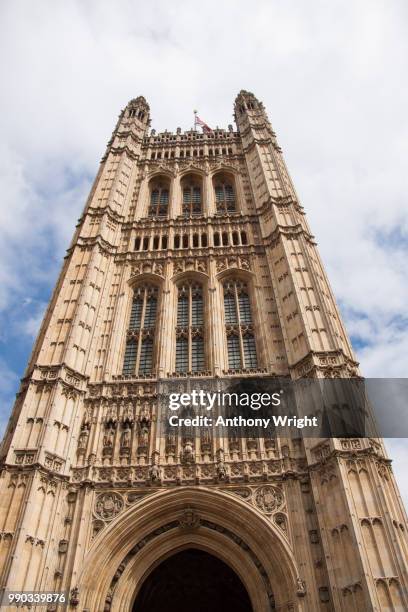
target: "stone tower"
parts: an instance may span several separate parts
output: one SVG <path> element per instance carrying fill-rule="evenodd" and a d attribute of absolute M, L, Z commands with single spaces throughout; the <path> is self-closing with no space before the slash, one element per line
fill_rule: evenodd
<path fill-rule="evenodd" d="M 251 92 L 241 91 L 235 101 L 236 130 L 150 132 L 149 106 L 142 96 L 130 101 L 120 115 L 70 247 L 26 371 L 2 445 L 0 556 L 1 586 L 6 589 L 68 592 L 69 608 L 81 611 L 151 611 L 170 596 L 177 608 L 177 592 L 169 590 L 175 567 L 182 585 L 194 591 L 194 573 L 187 572 L 199 562 L 199 588 L 221 601 L 228 581 L 205 575 L 206 556 L 211 555 L 218 575 L 233 573 L 245 596 L 229 595 L 223 610 L 288 611 L 408 610 L 406 517 L 384 447 L 378 439 L 330 439 L 310 441 L 269 438 L 216 440 L 210 431 L 192 439 L 158 435 L 157 381 L 171 379 L 189 381 L 272 375 L 297 378 L 353 377 L 359 371 L 316 247 L 264 107 Z"/>

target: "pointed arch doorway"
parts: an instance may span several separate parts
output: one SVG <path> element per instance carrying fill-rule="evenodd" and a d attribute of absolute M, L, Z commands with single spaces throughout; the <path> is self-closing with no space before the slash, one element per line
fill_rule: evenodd
<path fill-rule="evenodd" d="M 252 608 L 248 594 L 241 580 L 231 567 L 213 555 L 196 548 L 187 548 L 168 557 L 151 571 L 138 593 L 132 609 L 135 612 L 187 612 L 209 612 L 224 612 L 229 609 L 238 612 L 252 612 Z"/>

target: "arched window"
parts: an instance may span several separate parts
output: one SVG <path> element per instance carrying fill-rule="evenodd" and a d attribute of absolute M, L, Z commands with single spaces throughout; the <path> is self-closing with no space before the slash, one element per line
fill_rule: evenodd
<path fill-rule="evenodd" d="M 213 180 L 216 203 L 216 209 L 217 213 L 227 213 L 236 211 L 236 203 L 234 187 L 234 179 L 232 175 L 222 173 L 216 175 Z"/>
<path fill-rule="evenodd" d="M 204 310 L 202 286 L 195 282 L 189 281 L 178 285 L 178 292 L 176 338 L 176 372 L 182 373 L 195 372 L 202 372 L 205 368 L 204 335 Z"/>
<path fill-rule="evenodd" d="M 125 354 L 123 368 L 123 375 L 148 375 L 153 373 L 153 355 L 155 331 L 157 311 L 158 293 L 157 287 L 149 285 L 143 285 L 134 290 L 132 305 L 128 328 Z"/>
<path fill-rule="evenodd" d="M 191 174 L 184 177 L 181 181 L 182 197 L 183 197 L 182 208 L 183 215 L 189 216 L 192 215 L 200 215 L 202 212 L 202 181 L 200 176 Z"/>
<path fill-rule="evenodd" d="M 150 196 L 149 217 L 163 217 L 168 216 L 170 183 L 166 177 L 157 177 L 150 182 Z"/>
<path fill-rule="evenodd" d="M 229 370 L 246 369 L 256 369 L 258 365 L 256 345 L 250 300 L 248 288 L 246 283 L 239 280 L 228 280 L 223 284 L 224 296 L 224 312 L 227 340 L 228 364 Z"/>

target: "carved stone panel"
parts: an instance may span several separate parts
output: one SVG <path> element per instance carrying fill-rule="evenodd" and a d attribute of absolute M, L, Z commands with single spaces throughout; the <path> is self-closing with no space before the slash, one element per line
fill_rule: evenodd
<path fill-rule="evenodd" d="M 282 505 L 283 501 L 283 495 L 281 490 L 276 487 L 266 485 L 258 488 L 255 492 L 255 497 L 254 497 L 256 506 L 263 512 L 267 513 L 271 513 L 278 509 Z"/>
<path fill-rule="evenodd" d="M 115 492 L 109 492 L 98 495 L 96 500 L 95 507 L 95 515 L 104 520 L 112 520 L 123 508 L 124 504 L 122 496 Z"/>

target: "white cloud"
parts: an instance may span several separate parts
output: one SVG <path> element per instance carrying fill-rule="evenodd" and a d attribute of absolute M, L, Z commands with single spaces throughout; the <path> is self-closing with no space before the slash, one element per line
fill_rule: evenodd
<path fill-rule="evenodd" d="M 3 432 L 7 423 L 9 411 L 7 409 L 14 397 L 18 383 L 18 377 L 12 369 L 8 365 L 4 359 L 0 356 L 0 432 Z"/>
<path fill-rule="evenodd" d="M 275 0 L 208 2 L 199 6 L 188 1 L 143 3 L 129 0 L 56 3 L 50 0 L 29 3 L 17 0 L 0 4 L 0 79 L 4 86 L 0 107 L 0 126 L 3 144 L 0 150 L 0 315 L 8 316 L 19 300 L 33 299 L 24 317 L 22 329 L 33 334 L 38 323 L 37 303 L 46 300 L 66 248 L 119 111 L 129 99 L 143 93 L 150 102 L 153 126 L 159 130 L 191 127 L 193 107 L 210 125 L 232 124 L 233 99 L 241 88 L 252 90 L 265 103 L 322 254 L 332 284 L 353 337 L 359 340 L 358 353 L 364 373 L 373 376 L 406 376 L 408 333 L 404 320 L 408 295 L 406 264 L 408 237 L 407 196 L 408 82 L 408 6 L 406 2 L 363 1 L 356 3 L 311 1 L 294 3 Z"/>

